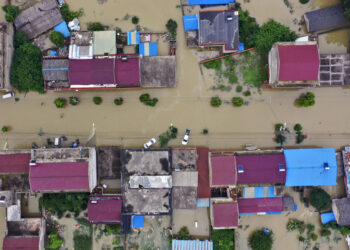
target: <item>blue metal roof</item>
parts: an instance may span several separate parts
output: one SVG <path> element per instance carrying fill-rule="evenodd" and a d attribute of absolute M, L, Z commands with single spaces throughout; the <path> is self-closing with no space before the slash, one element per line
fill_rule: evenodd
<path fill-rule="evenodd" d="M 326 224 L 336 220 L 335 216 L 333 212 L 328 212 L 330 213 L 325 213 L 321 214 L 321 218 L 322 224 Z"/>
<path fill-rule="evenodd" d="M 314 149 L 288 149 L 284 150 L 284 154 L 286 159 L 287 173 L 285 186 L 311 186 L 332 185 L 336 185 L 337 171 L 336 153 L 334 148 L 316 148 Z"/>
<path fill-rule="evenodd" d="M 65 21 L 64 21 L 60 23 L 55 26 L 54 25 L 54 30 L 63 34 L 65 38 L 69 37 L 70 35 L 70 33 L 67 25 Z"/>
<path fill-rule="evenodd" d="M 172 242 L 172 250 L 213 250 L 213 244 L 212 242 L 207 240 L 203 241 L 195 240 L 177 240 L 173 239 Z"/>
<path fill-rule="evenodd" d="M 140 43 L 139 48 L 139 54 L 143 56 L 157 56 L 158 54 L 158 49 L 157 44 L 156 42 L 153 42 L 149 43 Z"/>
<path fill-rule="evenodd" d="M 132 32 L 127 32 L 127 44 L 130 45 L 135 45 L 140 44 L 140 32 L 136 30 Z"/>
<path fill-rule="evenodd" d="M 198 198 L 197 201 L 197 207 L 210 207 L 210 199 L 208 198 Z"/>
<path fill-rule="evenodd" d="M 264 195 L 265 191 L 264 193 L 265 188 L 263 187 L 255 187 L 254 190 L 255 194 L 254 197 L 257 198 L 264 198 L 265 194 Z"/>
<path fill-rule="evenodd" d="M 188 4 L 191 5 L 220 5 L 227 4 L 235 2 L 235 0 L 188 0 Z"/>
<path fill-rule="evenodd" d="M 183 18 L 184 23 L 184 27 L 185 31 L 194 30 L 198 30 L 199 28 L 199 19 L 198 15 L 184 15 Z"/>
<path fill-rule="evenodd" d="M 132 227 L 135 228 L 143 228 L 144 226 L 144 215 L 134 215 L 132 219 Z"/>

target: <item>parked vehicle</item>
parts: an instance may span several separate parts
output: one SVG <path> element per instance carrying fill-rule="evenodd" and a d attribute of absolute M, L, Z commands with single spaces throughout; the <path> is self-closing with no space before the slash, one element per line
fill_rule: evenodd
<path fill-rule="evenodd" d="M 186 129 L 185 132 L 185 134 L 182 141 L 182 145 L 187 145 L 188 143 L 191 131 L 192 130 Z"/>
<path fill-rule="evenodd" d="M 155 138 L 151 138 L 149 141 L 144 144 L 144 148 L 147 149 L 156 143 L 156 139 Z"/>
<path fill-rule="evenodd" d="M 6 99 L 11 98 L 15 96 L 15 93 L 13 92 L 7 92 L 9 93 L 5 93 L 2 97 L 2 99 Z"/>

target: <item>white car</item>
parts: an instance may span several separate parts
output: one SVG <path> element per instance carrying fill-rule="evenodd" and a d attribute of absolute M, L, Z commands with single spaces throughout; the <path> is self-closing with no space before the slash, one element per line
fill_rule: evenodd
<path fill-rule="evenodd" d="M 15 93 L 13 92 L 7 92 L 9 93 L 5 93 L 2 97 L 2 99 L 6 99 L 11 98 L 15 96 Z"/>
<path fill-rule="evenodd" d="M 186 129 L 185 132 L 185 134 L 182 141 L 182 145 L 187 145 L 188 143 L 191 131 L 192 130 Z"/>
<path fill-rule="evenodd" d="M 147 149 L 156 143 L 156 139 L 155 138 L 151 138 L 149 141 L 144 144 L 144 148 Z"/>

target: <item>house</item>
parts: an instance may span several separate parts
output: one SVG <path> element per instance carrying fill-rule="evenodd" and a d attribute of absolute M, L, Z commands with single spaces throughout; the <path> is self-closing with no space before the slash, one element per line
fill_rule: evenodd
<path fill-rule="evenodd" d="M 349 147 L 345 147 L 345 150 L 342 151 L 343 163 L 345 175 L 344 176 L 344 180 L 346 192 L 347 198 L 350 198 L 350 149 Z"/>
<path fill-rule="evenodd" d="M 226 5 L 230 3 L 234 3 L 236 1 L 234 0 L 188 0 L 188 5 Z"/>
<path fill-rule="evenodd" d="M 52 148 L 48 149 L 32 149 L 32 154 L 29 171 L 29 177 L 30 187 L 32 191 L 49 192 L 59 192 L 63 191 L 67 192 L 71 191 L 80 192 L 92 191 L 97 185 L 96 162 L 96 153 L 95 148 Z"/>
<path fill-rule="evenodd" d="M 284 152 L 286 163 L 287 170 L 286 181 L 285 186 L 312 186 L 333 185 L 337 185 L 337 167 L 336 154 L 335 149 L 331 148 L 309 148 L 307 149 L 285 149 Z"/>
<path fill-rule="evenodd" d="M 11 237 L 5 237 L 3 243 L 3 250 L 19 250 L 23 249 L 30 250 L 39 250 L 39 244 L 40 238 L 37 236 L 13 236 Z"/>
<path fill-rule="evenodd" d="M 14 22 L 15 27 L 17 32 L 23 32 L 31 39 L 36 37 L 43 33 L 48 31 L 58 24 L 64 21 L 62 18 L 59 8 L 57 0 L 42 0 L 42 1 L 27 9 L 21 12 L 16 18 Z"/>
<path fill-rule="evenodd" d="M 13 43 L 14 29 L 12 24 L 6 23 L 0 23 L 0 90 L 3 90 L 8 91 L 12 89 L 10 82 L 10 69 L 12 62 L 12 58 L 14 50 Z"/>
<path fill-rule="evenodd" d="M 349 214 L 350 208 L 350 199 L 348 198 L 343 198 L 341 199 L 334 199 L 332 202 L 332 209 L 336 219 L 338 225 L 343 226 L 350 226 L 350 212 Z"/>
<path fill-rule="evenodd" d="M 230 53 L 234 52 L 238 50 L 239 42 L 239 25 L 238 10 L 226 10 L 216 11 L 211 10 L 207 11 L 199 11 L 199 46 L 209 47 L 216 46 L 221 46 L 224 53 Z"/>
<path fill-rule="evenodd" d="M 112 30 L 108 30 L 110 31 L 94 31 L 93 34 L 93 55 L 98 57 L 115 56 L 116 54 L 116 31 Z"/>
<path fill-rule="evenodd" d="M 198 175 L 198 182 L 197 195 L 199 199 L 201 199 L 205 200 L 211 197 L 209 171 L 209 150 L 208 148 L 199 147 L 197 150 L 198 157 L 196 165 L 197 165 Z"/>
<path fill-rule="evenodd" d="M 283 201 L 282 197 L 276 197 L 272 198 L 250 198 L 238 199 L 237 203 L 238 203 L 239 214 L 241 215 L 246 213 L 247 214 L 257 213 L 258 214 L 268 214 L 281 213 L 283 210 Z"/>
<path fill-rule="evenodd" d="M 258 184 L 275 183 L 273 184 L 281 183 L 285 183 L 286 177 L 286 167 L 285 158 L 283 153 L 273 154 L 264 154 L 237 154 L 235 157 L 238 172 L 237 175 L 237 184 L 241 185 L 246 184 Z"/>
<path fill-rule="evenodd" d="M 115 60 L 115 80 L 118 87 L 139 87 L 140 85 L 140 59 L 139 55 L 135 54 L 124 54 L 122 55 L 117 55 L 116 59 Z"/>
<path fill-rule="evenodd" d="M 69 54 L 69 59 L 92 59 L 93 57 L 93 32 L 89 31 L 81 31 L 77 32 L 73 32 L 70 37 Z"/>
<path fill-rule="evenodd" d="M 314 86 L 318 84 L 319 80 L 319 76 L 320 56 L 316 42 L 280 42 L 274 44 L 271 49 L 268 56 L 269 64 L 269 84 L 273 87 L 293 87 Z"/>
<path fill-rule="evenodd" d="M 237 202 L 224 201 L 215 203 L 212 200 L 210 210 L 210 214 L 212 226 L 215 229 L 225 229 L 236 228 L 238 227 L 239 219 L 239 208 Z"/>
<path fill-rule="evenodd" d="M 337 6 L 333 6 L 326 8 L 319 9 L 312 11 L 308 12 L 304 14 L 304 18 L 307 30 L 309 33 L 322 31 L 329 30 L 336 28 L 338 28 L 346 24 L 346 20 L 343 7 L 340 5 L 335 5 Z"/>
<path fill-rule="evenodd" d="M 64 58 L 52 58 L 48 57 L 50 58 L 43 58 L 43 68 L 42 68 L 45 87 L 47 89 L 69 89 L 70 85 L 68 80 L 68 74 L 69 60 Z"/>
<path fill-rule="evenodd" d="M 210 182 L 210 187 L 233 187 L 237 185 L 237 170 L 235 157 L 232 152 L 210 152 L 209 157 Z"/>
<path fill-rule="evenodd" d="M 122 195 L 90 195 L 88 203 L 88 219 L 91 224 L 121 224 L 122 200 Z"/>
<path fill-rule="evenodd" d="M 15 174 L 28 173 L 29 171 L 29 165 L 31 157 L 30 150 L 1 150 L 0 153 L 0 174 Z"/>
<path fill-rule="evenodd" d="M 172 249 L 173 250 L 179 250 L 177 249 L 186 250 L 213 250 L 213 242 L 207 240 L 203 241 L 198 240 L 180 240 L 172 239 L 172 245 L 171 243 Z"/>

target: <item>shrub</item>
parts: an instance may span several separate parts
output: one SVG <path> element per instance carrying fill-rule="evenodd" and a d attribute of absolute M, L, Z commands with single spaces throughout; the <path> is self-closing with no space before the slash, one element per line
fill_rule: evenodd
<path fill-rule="evenodd" d="M 178 233 L 177 238 L 177 239 L 182 240 L 189 240 L 190 238 L 190 234 L 188 228 L 184 226 L 185 227 L 182 227 Z"/>
<path fill-rule="evenodd" d="M 244 103 L 244 101 L 242 97 L 234 97 L 233 96 L 232 101 L 233 106 L 238 107 L 242 106 Z"/>
<path fill-rule="evenodd" d="M 238 85 L 236 88 L 236 92 L 240 93 L 241 91 L 242 93 L 243 87 L 239 85 Z"/>
<path fill-rule="evenodd" d="M 54 104 L 55 104 L 57 108 L 63 108 L 65 107 L 67 103 L 67 99 L 65 98 L 59 97 L 61 98 L 57 98 L 54 100 Z"/>
<path fill-rule="evenodd" d="M 322 229 L 321 232 L 321 237 L 326 237 L 331 235 L 331 231 L 327 229 Z"/>
<path fill-rule="evenodd" d="M 282 146 L 286 141 L 286 137 L 284 135 L 280 134 L 279 133 L 276 137 L 276 142 L 280 144 Z"/>
<path fill-rule="evenodd" d="M 233 84 L 233 83 L 237 83 L 238 81 L 238 77 L 236 75 L 232 74 L 229 76 L 229 82 Z"/>
<path fill-rule="evenodd" d="M 299 236 L 298 239 L 300 242 L 305 242 L 306 239 L 302 236 Z"/>
<path fill-rule="evenodd" d="M 299 106 L 303 107 L 307 107 L 315 105 L 315 96 L 312 92 L 308 92 L 305 94 L 301 94 L 299 98 L 296 99 L 296 104 Z"/>
<path fill-rule="evenodd" d="M 7 22 L 13 22 L 18 14 L 20 13 L 20 10 L 18 6 L 10 5 L 6 5 L 1 8 L 5 11 L 5 14 L 6 12 L 5 18 Z"/>
<path fill-rule="evenodd" d="M 151 98 L 149 94 L 147 93 L 140 95 L 139 99 L 140 101 L 141 102 L 147 106 L 149 106 L 153 107 L 158 103 L 158 99 L 156 98 Z"/>
<path fill-rule="evenodd" d="M 315 207 L 318 211 L 326 211 L 331 209 L 331 198 L 329 194 L 325 191 L 323 189 L 317 188 L 311 192 L 310 201 L 311 205 Z"/>
<path fill-rule="evenodd" d="M 48 235 L 49 240 L 49 244 L 45 246 L 45 249 L 49 249 L 56 250 L 60 249 L 61 246 L 63 242 L 63 240 L 59 235 L 58 231 L 56 230 L 52 232 Z"/>
<path fill-rule="evenodd" d="M 280 132 L 284 126 L 285 125 L 281 123 L 277 123 L 276 125 L 275 123 L 275 132 Z"/>
<path fill-rule="evenodd" d="M 302 131 L 303 128 L 302 127 L 298 122 L 296 125 L 295 123 L 294 130 L 297 132 Z"/>
<path fill-rule="evenodd" d="M 300 0 L 298 1 L 302 4 L 305 4 L 309 2 L 309 0 Z"/>
<path fill-rule="evenodd" d="M 217 107 L 221 106 L 222 102 L 222 101 L 217 95 L 216 97 L 212 97 L 210 103 L 212 107 Z"/>
<path fill-rule="evenodd" d="M 174 40 L 175 38 L 176 40 L 176 36 L 177 32 L 176 33 L 177 26 L 177 22 L 172 19 L 169 19 L 166 25 L 166 27 L 172 36 Z"/>
<path fill-rule="evenodd" d="M 14 48 L 17 49 L 22 45 L 27 44 L 25 43 L 29 43 L 29 39 L 25 33 L 21 32 L 16 32 L 14 36 Z"/>
<path fill-rule="evenodd" d="M 249 238 L 249 245 L 251 246 L 252 250 L 268 250 L 272 249 L 273 240 L 272 236 L 272 232 L 268 233 L 270 234 L 265 233 L 263 230 L 259 230 L 254 232 L 253 233 Z"/>
<path fill-rule="evenodd" d="M 207 135 L 209 133 L 208 129 L 203 129 L 202 132 L 203 135 Z"/>
<path fill-rule="evenodd" d="M 208 61 L 203 64 L 206 68 L 210 69 L 214 69 L 218 71 L 221 70 L 222 62 L 222 60 L 221 59 L 218 59 L 214 60 Z"/>
<path fill-rule="evenodd" d="M 251 94 L 250 90 L 246 90 L 248 91 L 244 91 L 243 94 L 243 95 L 247 97 L 250 96 L 251 96 Z"/>
<path fill-rule="evenodd" d="M 258 32 L 260 28 L 258 24 L 257 23 L 255 18 L 249 16 L 249 12 L 247 11 L 243 11 L 240 6 L 240 4 L 236 3 L 236 7 L 239 11 L 239 33 L 240 41 L 243 42 L 246 48 L 251 48 L 255 47 L 255 36 Z"/>
<path fill-rule="evenodd" d="M 63 34 L 59 32 L 55 31 L 52 31 L 50 34 L 49 38 L 51 42 L 55 44 L 58 47 L 64 47 L 64 45 L 65 39 Z"/>
<path fill-rule="evenodd" d="M 105 231 L 107 235 L 118 235 L 121 231 L 121 227 L 120 225 L 108 224 L 105 226 L 105 230 L 103 231 Z"/>
<path fill-rule="evenodd" d="M 141 103 L 142 102 L 143 103 L 149 100 L 150 99 L 150 95 L 147 93 L 140 95 L 139 99 Z"/>
<path fill-rule="evenodd" d="M 298 230 L 301 234 L 302 233 L 305 231 L 305 226 L 304 222 L 297 219 L 289 219 L 288 223 L 287 224 L 287 231 L 291 232 L 292 231 Z"/>
<path fill-rule="evenodd" d="M 137 25 L 139 22 L 139 18 L 137 16 L 133 16 L 131 21 L 132 21 L 133 24 Z"/>
<path fill-rule="evenodd" d="M 171 139 L 175 139 L 177 137 L 178 129 L 176 127 L 172 126 L 170 126 L 167 131 L 159 135 L 159 140 L 161 148 L 162 147 L 166 146 Z"/>
<path fill-rule="evenodd" d="M 93 100 L 94 104 L 99 105 L 102 103 L 102 98 L 98 96 L 94 96 L 96 97 L 93 97 Z"/>
<path fill-rule="evenodd" d="M 114 99 L 114 104 L 118 106 L 123 104 L 123 98 L 122 97 Z"/>
<path fill-rule="evenodd" d="M 78 97 L 74 96 L 70 96 L 72 97 L 69 97 L 69 103 L 74 106 L 78 104 L 79 104 L 80 101 Z"/>
<path fill-rule="evenodd" d="M 72 21 L 74 18 L 78 18 L 82 16 L 83 14 L 83 9 L 79 9 L 78 11 L 70 11 L 69 7 L 67 3 L 63 3 L 60 9 L 60 11 L 62 16 L 65 21 L 68 22 Z"/>
<path fill-rule="evenodd" d="M 212 229 L 211 235 L 213 243 L 213 249 L 216 250 L 234 250 L 234 230 L 230 229 L 222 229 L 218 230 Z"/>
<path fill-rule="evenodd" d="M 305 138 L 304 134 L 301 133 L 303 132 L 297 132 L 296 141 L 297 144 L 299 144 L 303 142 Z"/>
<path fill-rule="evenodd" d="M 311 234 L 311 238 L 313 241 L 317 241 L 318 237 L 318 235 L 314 233 Z"/>
<path fill-rule="evenodd" d="M 102 31 L 104 30 L 104 26 L 99 22 L 90 22 L 92 23 L 88 23 L 88 25 L 87 29 L 90 31 Z"/>
<path fill-rule="evenodd" d="M 3 126 L 2 128 L 2 132 L 5 133 L 9 131 L 9 130 L 8 126 Z"/>

